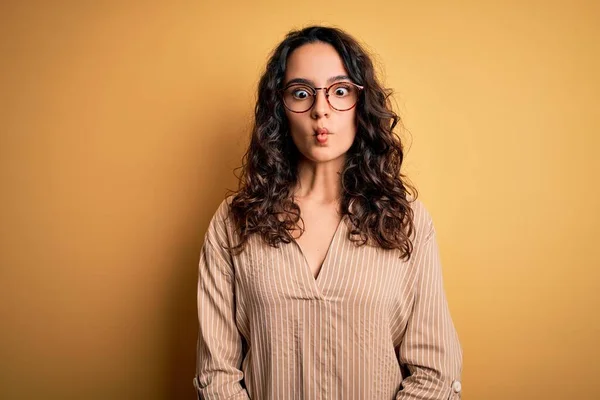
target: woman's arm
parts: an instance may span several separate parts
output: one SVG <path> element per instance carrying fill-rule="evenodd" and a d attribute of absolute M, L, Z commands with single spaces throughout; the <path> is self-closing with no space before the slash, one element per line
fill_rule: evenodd
<path fill-rule="evenodd" d="M 227 250 L 222 248 L 222 244 L 228 243 L 224 220 L 224 214 L 227 208 L 224 201 L 211 220 L 200 255 L 197 298 L 199 329 L 197 349 L 197 368 L 194 383 L 199 399 L 226 399 L 245 400 L 250 398 L 243 384 L 243 373 L 240 368 L 243 358 L 242 339 L 235 322 L 234 282 L 231 258 Z"/>
<path fill-rule="evenodd" d="M 414 266 L 417 274 L 413 311 L 409 319 L 404 339 L 399 347 L 399 361 L 411 374 L 403 380 L 402 387 L 395 400 L 453 400 L 461 398 L 462 349 L 450 315 L 443 287 L 442 271 L 435 231 L 431 222 L 430 229 L 423 243 L 415 252 Z"/>

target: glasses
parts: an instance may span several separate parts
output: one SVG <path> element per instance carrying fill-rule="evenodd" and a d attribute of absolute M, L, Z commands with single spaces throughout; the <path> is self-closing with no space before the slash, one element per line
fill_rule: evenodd
<path fill-rule="evenodd" d="M 338 111 L 347 111 L 355 107 L 358 101 L 360 92 L 364 87 L 350 82 L 337 82 L 328 87 L 320 88 L 315 88 L 307 84 L 299 83 L 292 84 L 283 89 L 283 101 L 286 108 L 292 112 L 301 113 L 308 111 L 314 105 L 318 91 L 323 89 L 328 103 L 332 108 Z"/>

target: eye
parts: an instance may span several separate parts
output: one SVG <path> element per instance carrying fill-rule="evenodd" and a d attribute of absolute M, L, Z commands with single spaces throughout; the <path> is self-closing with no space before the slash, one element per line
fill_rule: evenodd
<path fill-rule="evenodd" d="M 294 101 L 304 101 L 311 98 L 314 92 L 311 88 L 305 85 L 292 85 L 285 90 L 285 93 L 288 99 Z"/>
<path fill-rule="evenodd" d="M 302 100 L 307 99 L 310 95 L 310 93 L 305 89 L 294 89 L 291 94 L 295 99 Z"/>
<path fill-rule="evenodd" d="M 344 97 L 351 93 L 351 87 L 348 85 L 339 85 L 334 88 L 333 94 L 337 97 Z"/>

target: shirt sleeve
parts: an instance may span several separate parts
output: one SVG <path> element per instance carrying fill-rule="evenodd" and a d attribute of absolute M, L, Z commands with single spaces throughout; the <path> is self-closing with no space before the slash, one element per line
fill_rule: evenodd
<path fill-rule="evenodd" d="M 228 242 L 226 231 L 222 216 L 225 208 L 223 203 L 210 222 L 201 251 L 199 264 L 197 298 L 199 329 L 197 348 L 196 375 L 193 380 L 198 398 L 202 400 L 225 399 L 245 400 L 250 398 L 244 386 L 241 365 L 243 360 L 242 339 L 235 322 L 235 302 L 233 268 L 229 252 L 221 246 Z"/>
<path fill-rule="evenodd" d="M 399 362 L 410 374 L 403 380 L 401 390 L 397 393 L 396 400 L 457 400 L 461 398 L 461 388 L 460 375 L 462 371 L 462 350 L 449 310 L 443 287 L 442 271 L 435 231 L 431 222 L 429 231 L 423 243 L 414 254 L 414 265 L 416 269 L 415 294 L 413 309 L 408 321 L 405 336 L 399 347 Z"/>

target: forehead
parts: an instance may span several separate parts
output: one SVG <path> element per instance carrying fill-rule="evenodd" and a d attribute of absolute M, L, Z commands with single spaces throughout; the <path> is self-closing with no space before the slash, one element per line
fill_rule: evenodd
<path fill-rule="evenodd" d="M 318 42 L 303 45 L 294 50 L 288 58 L 286 67 L 285 78 L 286 82 L 292 79 L 301 78 L 311 80 L 318 85 L 323 85 L 330 77 L 341 75 L 346 75 L 347 73 L 341 58 L 333 46 L 326 43 Z"/>

